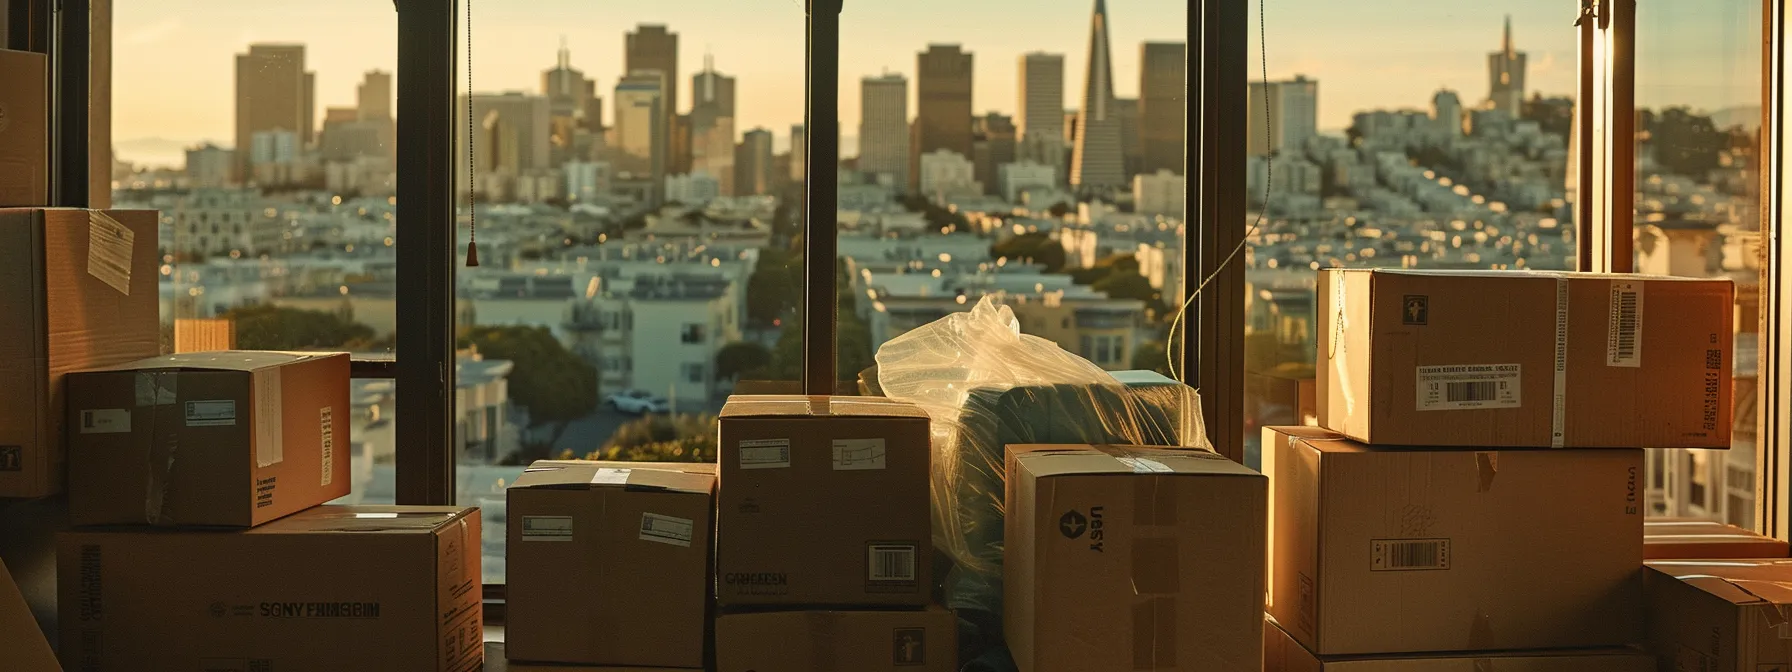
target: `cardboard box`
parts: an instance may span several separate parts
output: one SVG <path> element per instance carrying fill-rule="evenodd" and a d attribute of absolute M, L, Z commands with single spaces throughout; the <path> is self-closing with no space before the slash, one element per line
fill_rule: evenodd
<path fill-rule="evenodd" d="M 222 351 L 162 356 L 68 375 L 70 516 L 74 525 L 139 524 L 182 526 L 254 526 L 348 495 L 350 488 L 348 437 L 350 360 L 348 354 Z"/>
<path fill-rule="evenodd" d="M 543 663 L 507 660 L 506 642 L 500 641 L 487 641 L 484 646 L 485 650 L 485 659 L 483 672 L 702 672 L 704 668 L 682 668 L 619 666 L 605 666 L 559 663 Z"/>
<path fill-rule="evenodd" d="M 721 615 L 716 622 L 717 672 L 806 672 L 817 670 L 864 672 L 952 672 L 958 669 L 957 633 L 959 624 L 953 613 L 935 605 L 924 609 L 906 610 L 801 611 L 753 612 Z"/>
<path fill-rule="evenodd" d="M 160 352 L 157 233 L 159 215 L 153 211 L 93 211 L 77 209 L 0 209 L 0 325 L 8 325 L 0 342 L 0 410 L 0 498 L 31 498 L 64 491 L 64 375 L 71 371 L 155 356 Z"/>
<path fill-rule="evenodd" d="M 922 606 L 929 603 L 932 581 L 929 418 L 919 407 L 885 399 L 864 397 L 744 396 L 731 396 L 720 415 L 720 468 L 717 555 L 718 599 L 721 606 L 792 605 Z"/>
<path fill-rule="evenodd" d="M 1279 426 L 1266 431 L 1266 450 L 1274 450 L 1273 576 L 1268 610 L 1303 646 L 1322 655 L 1620 646 L 1640 641 L 1642 630 L 1642 450 L 1423 450 L 1368 447 L 1324 429 Z"/>
<path fill-rule="evenodd" d="M 1746 529 L 1713 521 L 1685 519 L 1665 520 L 1654 519 L 1644 521 L 1644 559 L 1784 558 L 1788 557 L 1788 542 L 1764 536 Z"/>
<path fill-rule="evenodd" d="M 12 579 L 3 562 L 0 562 L 0 669 L 12 672 L 60 672 L 61 668 L 52 650 L 19 589 Z"/>
<path fill-rule="evenodd" d="M 0 49 L 0 207 L 41 207 L 49 204 L 49 133 L 48 129 L 49 109 L 48 63 L 46 54 Z"/>
<path fill-rule="evenodd" d="M 477 509 L 447 507 L 321 506 L 248 530 L 177 530 L 145 527 L 75 530 L 58 536 L 58 572 L 62 661 L 73 670 L 195 670 L 245 672 L 264 670 L 478 670 L 483 659 L 480 521 Z"/>
<path fill-rule="evenodd" d="M 1731 434 L 1734 287 L 1730 280 L 1685 279 L 1625 274 L 1357 269 L 1322 271 L 1318 293 L 1320 424 L 1366 443 L 1381 445 L 1605 448 L 1729 448 Z"/>
<path fill-rule="evenodd" d="M 1009 446 L 1007 458 L 1004 633 L 1018 667 L 1027 672 L 1146 670 L 1193 672 L 1259 672 L 1264 584 L 1266 479 L 1260 474 L 1205 450 L 1082 446 Z"/>
<path fill-rule="evenodd" d="M 1264 672 L 1656 672 L 1656 657 L 1638 650 L 1623 648 L 1563 649 L 1495 652 L 1398 654 L 1359 656 L 1317 656 L 1304 648 L 1271 620 L 1264 624 Z"/>
<path fill-rule="evenodd" d="M 711 572 L 715 475 L 685 470 L 692 466 L 713 471 L 711 464 L 537 461 L 507 489 L 507 654 L 517 660 L 604 665 L 700 667 L 704 664 L 713 576 Z"/>
<path fill-rule="evenodd" d="M 1787 638 L 1787 614 L 1792 612 L 1792 559 L 1663 560 L 1647 562 L 1650 643 L 1666 670 L 1708 672 L 1777 672 L 1792 668 L 1792 638 Z"/>

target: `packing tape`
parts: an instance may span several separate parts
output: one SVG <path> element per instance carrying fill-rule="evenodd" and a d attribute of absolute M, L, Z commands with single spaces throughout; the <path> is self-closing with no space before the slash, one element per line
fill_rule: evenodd
<path fill-rule="evenodd" d="M 1153 475 L 1136 477 L 1132 486 L 1135 526 L 1169 526 L 1178 524 L 1178 515 L 1175 496 L 1177 479 Z"/>
<path fill-rule="evenodd" d="M 1560 448 L 1565 446 L 1565 400 L 1566 386 L 1568 322 L 1569 308 L 1569 282 L 1566 276 L 1556 278 L 1556 297 L 1553 384 L 1551 448 Z"/>
<path fill-rule="evenodd" d="M 1486 493 L 1490 490 L 1498 471 L 1498 453 L 1490 451 L 1476 451 L 1477 472 L 1478 476 L 1477 493 Z"/>
<path fill-rule="evenodd" d="M 1173 595 L 1180 592 L 1179 574 L 1180 569 L 1178 540 L 1174 537 L 1134 538 L 1131 556 L 1131 571 L 1134 593 L 1138 595 Z"/>
<path fill-rule="evenodd" d="M 1792 600 L 1792 582 L 1788 582 L 1735 579 L 1709 575 L 1691 574 L 1675 576 L 1679 580 L 1695 583 L 1702 580 L 1714 580 L 1726 583 L 1761 601 L 1764 607 L 1763 614 L 1769 626 L 1773 627 L 1779 639 L 1792 639 L 1792 615 L 1788 614 L 1788 602 Z"/>
<path fill-rule="evenodd" d="M 1142 600 L 1134 605 L 1132 617 L 1133 647 L 1133 671 L 1174 670 L 1177 664 L 1176 629 L 1176 598 L 1159 596 Z"/>
<path fill-rule="evenodd" d="M 1348 315 L 1346 308 L 1345 276 L 1342 272 L 1332 271 L 1328 276 L 1335 279 L 1336 287 L 1334 303 L 1336 302 L 1335 327 L 1333 331 L 1328 357 L 1333 372 L 1339 382 L 1338 389 L 1341 393 L 1346 415 L 1355 414 L 1354 399 L 1349 379 L 1349 368 L 1341 355 L 1347 354 L 1347 346 L 1344 339 L 1348 326 Z"/>
<path fill-rule="evenodd" d="M 179 521 L 164 518 L 165 506 L 177 455 L 181 416 L 181 409 L 178 403 L 178 374 L 174 371 L 140 371 L 135 376 L 136 399 L 138 415 L 148 415 L 150 429 L 146 454 L 148 479 L 145 505 L 145 520 L 152 524 L 178 524 Z"/>

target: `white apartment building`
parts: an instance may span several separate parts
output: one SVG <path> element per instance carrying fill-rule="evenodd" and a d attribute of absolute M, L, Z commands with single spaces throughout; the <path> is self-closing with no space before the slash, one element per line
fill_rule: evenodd
<path fill-rule="evenodd" d="M 258 191 L 246 189 L 205 188 L 193 190 L 175 200 L 171 209 L 172 238 L 167 251 L 197 257 L 227 256 L 250 257 L 279 251 L 284 220 L 275 215 L 270 215 L 262 203 Z"/>
<path fill-rule="evenodd" d="M 1056 166 L 1022 160 L 1018 162 L 998 166 L 999 189 L 1004 199 L 1011 203 L 1021 203 L 1023 193 L 1035 190 L 1043 192 L 1056 189 L 1058 174 Z"/>
<path fill-rule="evenodd" d="M 1185 177 L 1166 170 L 1159 170 L 1154 174 L 1148 175 L 1142 174 L 1134 177 L 1133 184 L 1134 210 L 1139 214 L 1182 217 L 1185 209 Z"/>
<path fill-rule="evenodd" d="M 721 195 L 720 181 L 715 177 L 703 172 L 692 172 L 694 173 L 667 176 L 665 188 L 667 202 L 674 201 L 689 205 L 698 205 L 710 202 Z"/>
<path fill-rule="evenodd" d="M 958 195 L 982 196 L 982 184 L 975 179 L 975 163 L 962 155 L 947 149 L 939 149 L 921 156 L 919 162 L 919 192 L 924 196 L 937 202 Z"/>
<path fill-rule="evenodd" d="M 590 203 L 598 201 L 602 196 L 607 196 L 610 190 L 610 165 L 606 162 L 573 161 L 562 165 L 561 169 L 565 180 L 564 191 L 567 201 L 573 203 Z"/>

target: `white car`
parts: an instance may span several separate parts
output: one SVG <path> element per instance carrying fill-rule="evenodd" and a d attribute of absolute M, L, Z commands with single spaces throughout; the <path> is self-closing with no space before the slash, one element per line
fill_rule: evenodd
<path fill-rule="evenodd" d="M 646 391 L 637 389 L 630 389 L 609 395 L 605 402 L 618 411 L 633 414 L 666 413 L 670 409 L 666 398 L 654 396 Z"/>

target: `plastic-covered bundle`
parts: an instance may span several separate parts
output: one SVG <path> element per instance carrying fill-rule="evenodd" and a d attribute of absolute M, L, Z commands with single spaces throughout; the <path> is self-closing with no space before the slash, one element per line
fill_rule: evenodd
<path fill-rule="evenodd" d="M 947 607 L 987 611 L 997 624 L 1001 621 L 1005 451 L 1009 444 L 1062 443 L 1160 445 L 1208 448 L 1195 390 L 1152 372 L 1109 372 L 1043 338 L 1020 333 L 1012 310 L 986 295 L 969 313 L 955 313 L 890 340 L 876 352 L 878 386 L 885 396 L 922 406 L 932 418 L 934 543 L 955 562 L 946 580 Z"/>

